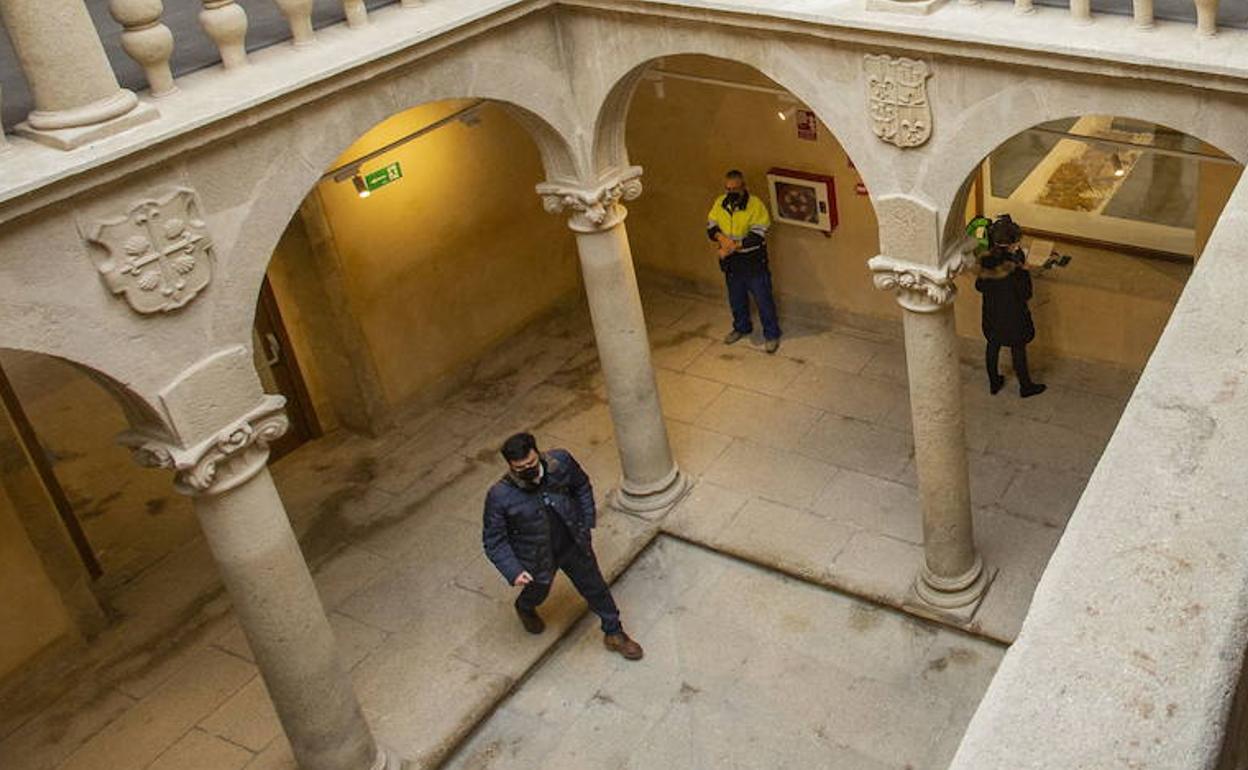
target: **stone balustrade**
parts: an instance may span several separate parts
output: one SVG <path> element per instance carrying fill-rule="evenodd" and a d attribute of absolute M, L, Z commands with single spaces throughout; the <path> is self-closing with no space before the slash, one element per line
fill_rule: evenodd
<path fill-rule="evenodd" d="M 158 117 L 159 113 L 130 91 L 119 87 L 97 31 L 81 0 L 0 0 L 0 19 L 13 44 L 21 71 L 34 99 L 34 109 L 17 130 L 19 134 L 65 151 Z M 148 86 L 147 95 L 158 99 L 178 91 L 171 65 L 176 36 L 164 22 L 164 0 L 109 0 L 108 11 L 122 28 L 121 47 L 143 70 Z M 228 71 L 245 67 L 249 61 L 245 45 L 248 28 L 248 14 L 237 0 L 203 0 L 198 22 L 217 49 L 222 67 Z M 297 48 L 314 45 L 313 0 L 272 0 L 289 27 L 291 43 Z M 370 17 L 364 0 L 341 0 L 346 26 L 353 29 L 366 26 Z M 402 7 L 425 7 L 423 0 L 397 0 Z M 10 147 L 0 127 L 0 152 Z"/>
<path fill-rule="evenodd" d="M 946 4 L 950 0 L 863 0 L 867 10 L 892 11 L 910 14 L 929 14 Z M 1202 36 L 1208 37 L 1216 34 L 1220 0 L 1186 0 L 1195 11 L 1197 31 Z M 1155 0 L 1120 0 L 1124 14 L 1129 10 L 1138 28 L 1149 29 L 1155 26 Z M 1071 17 L 1079 25 L 1093 24 L 1095 18 L 1091 0 L 1065 0 Z M 1035 13 L 1037 5 L 1055 5 L 1041 0 L 1011 0 L 1015 11 L 1020 14 L 1029 15 Z M 985 0 L 956 0 L 956 6 L 985 6 Z"/>

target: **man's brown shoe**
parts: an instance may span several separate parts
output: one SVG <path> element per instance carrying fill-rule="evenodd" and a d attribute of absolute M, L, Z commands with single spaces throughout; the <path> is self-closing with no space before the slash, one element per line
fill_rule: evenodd
<path fill-rule="evenodd" d="M 545 623 L 535 611 L 522 609 L 516 605 L 516 611 L 525 630 L 534 635 L 543 633 L 545 629 Z"/>
<path fill-rule="evenodd" d="M 609 650 L 618 653 L 628 660 L 640 660 L 644 653 L 642 647 L 625 633 L 621 631 L 620 633 L 604 635 L 604 645 Z"/>

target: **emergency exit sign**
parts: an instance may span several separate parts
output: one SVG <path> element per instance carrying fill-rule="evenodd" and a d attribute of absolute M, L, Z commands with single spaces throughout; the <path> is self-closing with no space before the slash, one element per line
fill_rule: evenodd
<path fill-rule="evenodd" d="M 385 186 L 402 178 L 402 173 L 400 164 L 395 162 L 379 170 L 369 173 L 365 177 L 366 188 L 371 192 Z"/>

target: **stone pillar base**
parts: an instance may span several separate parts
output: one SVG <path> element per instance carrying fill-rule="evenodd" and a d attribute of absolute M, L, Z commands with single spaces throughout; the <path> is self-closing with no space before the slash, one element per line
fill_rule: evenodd
<path fill-rule="evenodd" d="M 27 122 L 19 123 L 14 130 L 16 134 L 53 148 L 63 150 L 71 150 L 91 142 L 97 141 L 159 118 L 159 113 L 156 108 L 140 101 L 133 109 L 120 116 L 96 124 L 54 129 L 41 129 L 33 127 Z"/>
<path fill-rule="evenodd" d="M 383 746 L 379 746 L 377 756 L 369 770 L 406 770 L 409 766 L 407 761 L 399 757 L 393 750 Z"/>
<path fill-rule="evenodd" d="M 624 479 L 617 488 L 610 493 L 609 500 L 612 507 L 627 513 L 635 514 L 647 519 L 658 519 L 688 492 L 691 486 L 688 477 L 677 467 L 673 467 L 672 472 L 658 483 L 645 486 L 638 486 Z"/>
<path fill-rule="evenodd" d="M 955 579 L 942 578 L 931 573 L 925 563 L 914 582 L 907 598 L 903 603 L 903 609 L 917 615 L 944 623 L 967 627 L 975 615 L 997 573 L 996 569 L 986 567 L 977 554 L 975 564 L 965 575 Z"/>

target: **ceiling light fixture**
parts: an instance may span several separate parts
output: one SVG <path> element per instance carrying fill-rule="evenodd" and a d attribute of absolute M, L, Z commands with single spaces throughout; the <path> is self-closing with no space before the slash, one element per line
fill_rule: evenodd
<path fill-rule="evenodd" d="M 371 194 L 366 182 L 362 175 L 357 170 L 352 179 L 359 198 L 368 198 Z"/>
<path fill-rule="evenodd" d="M 1112 156 L 1112 163 L 1114 170 L 1113 172 L 1115 177 L 1121 177 L 1125 175 L 1125 170 L 1119 155 L 1115 152 Z"/>

